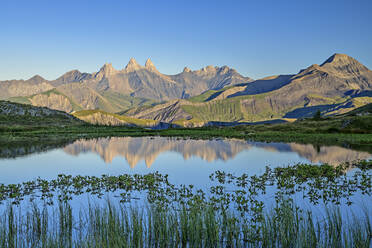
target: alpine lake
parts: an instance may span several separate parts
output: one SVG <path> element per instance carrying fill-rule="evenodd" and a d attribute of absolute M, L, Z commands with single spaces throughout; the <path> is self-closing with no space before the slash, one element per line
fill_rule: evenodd
<path fill-rule="evenodd" d="M 368 247 L 371 243 L 372 198 L 371 193 L 371 149 L 357 149 L 339 146 L 315 146 L 310 144 L 259 142 L 226 138 L 204 140 L 164 137 L 109 137 L 92 139 L 79 139 L 57 147 L 41 145 L 5 148 L 0 150 L 0 222 L 4 224 L 0 229 L 0 246 L 13 243 L 17 247 L 347 247 Z"/>

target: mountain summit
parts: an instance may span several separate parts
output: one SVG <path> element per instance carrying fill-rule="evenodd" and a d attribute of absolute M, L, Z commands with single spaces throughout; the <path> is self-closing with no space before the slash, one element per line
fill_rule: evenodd
<path fill-rule="evenodd" d="M 345 54 L 335 53 L 324 62 L 320 65 L 322 66 L 326 64 L 331 64 L 335 65 L 344 64 L 348 64 L 353 62 L 356 61 L 355 59 Z"/>
<path fill-rule="evenodd" d="M 31 78 L 26 81 L 29 81 L 31 83 L 36 84 L 46 81 L 44 78 L 39 75 L 36 75 Z"/>
<path fill-rule="evenodd" d="M 145 68 L 149 70 L 154 72 L 158 72 L 156 68 L 150 58 L 149 57 L 146 61 L 145 66 Z"/>
<path fill-rule="evenodd" d="M 118 73 L 118 71 L 114 69 L 111 63 L 105 63 L 100 69 L 97 73 L 95 73 L 94 77 L 98 80 L 102 80 L 103 78 L 107 78 L 117 73 Z"/>
<path fill-rule="evenodd" d="M 132 72 L 138 70 L 142 68 L 137 62 L 134 58 L 131 58 L 125 68 L 124 71 L 130 73 L 128 72 Z"/>
<path fill-rule="evenodd" d="M 346 75 L 347 74 L 354 74 L 354 75 L 367 72 L 370 71 L 370 70 L 355 59 L 345 54 L 337 54 L 337 53 L 328 58 L 323 64 L 319 65 L 324 69 L 334 73 L 340 73 L 344 74 L 345 77 Z"/>

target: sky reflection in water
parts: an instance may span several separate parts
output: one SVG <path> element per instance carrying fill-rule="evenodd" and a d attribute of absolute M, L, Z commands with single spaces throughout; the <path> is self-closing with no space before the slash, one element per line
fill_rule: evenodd
<path fill-rule="evenodd" d="M 62 148 L 54 149 L 41 153 L 36 153 L 14 159 L 4 158 L 0 159 L 0 183 L 6 184 L 13 183 L 18 183 L 39 177 L 47 179 L 54 179 L 58 174 L 85 175 L 92 175 L 99 176 L 103 174 L 116 175 L 128 173 L 135 173 L 144 174 L 157 171 L 163 174 L 168 174 L 171 182 L 177 184 L 193 184 L 202 188 L 207 187 L 209 182 L 208 176 L 217 169 L 237 174 L 248 173 L 252 175 L 263 172 L 266 165 L 273 166 L 283 166 L 301 162 L 306 163 L 323 163 L 338 164 L 342 162 L 360 159 L 368 159 L 372 157 L 370 153 L 357 151 L 336 146 L 320 147 L 291 143 L 287 144 L 281 143 L 266 143 L 250 142 L 234 139 L 200 140 L 186 140 L 174 138 L 156 137 L 114 137 L 86 140 L 79 140 Z"/>

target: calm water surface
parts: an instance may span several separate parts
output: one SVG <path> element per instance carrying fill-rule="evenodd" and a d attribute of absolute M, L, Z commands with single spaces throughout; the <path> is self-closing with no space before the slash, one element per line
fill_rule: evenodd
<path fill-rule="evenodd" d="M 336 165 L 345 162 L 372 158 L 372 154 L 364 151 L 358 151 L 337 146 L 325 146 L 317 147 L 293 143 L 274 143 L 252 142 L 235 139 L 194 140 L 159 137 L 115 137 L 75 141 L 59 148 L 39 145 L 24 147 L 1 148 L 0 153 L 0 184 L 20 183 L 38 178 L 49 179 L 54 179 L 60 174 L 100 176 L 104 174 L 110 175 L 131 174 L 145 174 L 158 171 L 162 174 L 168 174 L 170 183 L 175 184 L 192 184 L 208 193 L 211 185 L 209 175 L 217 170 L 233 173 L 239 175 L 246 173 L 250 175 L 260 174 L 265 171 L 265 166 L 273 167 L 291 165 L 298 163 L 325 163 Z M 353 197 L 353 204 L 352 209 L 355 214 L 363 216 L 363 209 L 372 204 L 372 197 L 356 193 Z M 312 209 L 315 214 L 323 215 L 321 208 L 314 206 L 302 198 L 302 194 L 298 193 L 293 199 L 303 207 Z M 86 207 L 92 198 L 88 195 L 76 197 L 71 203 L 74 208 Z M 263 199 L 270 206 L 274 201 L 274 191 L 269 190 Z M 350 208 L 346 206 L 342 208 L 342 214 L 350 214 Z M 116 193 L 108 193 L 107 198 L 111 199 Z M 145 204 L 141 199 L 133 204 Z M 372 217 L 372 209 L 369 207 L 368 214 Z M 29 202 L 24 207 L 29 208 Z M 4 203 L 0 208 L 4 210 Z M 350 169 L 349 174 L 354 172 Z"/>
<path fill-rule="evenodd" d="M 208 176 L 217 169 L 237 174 L 248 173 L 252 175 L 261 173 L 265 170 L 265 166 L 283 166 L 298 163 L 322 163 L 337 164 L 347 161 L 352 161 L 360 159 L 368 159 L 372 157 L 371 153 L 334 146 L 315 147 L 311 145 L 276 143 L 262 143 L 233 139 L 197 140 L 189 140 L 161 137 L 114 137 L 85 140 L 79 140 L 62 148 L 52 149 L 40 152 L 37 147 L 17 148 L 1 151 L 0 166 L 0 183 L 6 184 L 22 182 L 40 177 L 46 179 L 53 179 L 59 174 L 84 175 L 92 175 L 99 176 L 103 174 L 116 175 L 128 173 L 132 174 L 136 173 L 143 174 L 158 171 L 163 174 L 168 174 L 171 183 L 180 184 L 193 184 L 203 188 L 208 186 Z"/>

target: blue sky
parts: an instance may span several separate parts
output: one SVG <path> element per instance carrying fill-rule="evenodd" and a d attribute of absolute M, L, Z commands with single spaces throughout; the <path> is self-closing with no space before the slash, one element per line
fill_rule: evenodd
<path fill-rule="evenodd" d="M 133 56 L 142 65 L 149 56 L 161 73 L 174 74 L 181 72 L 185 65 L 195 70 L 208 65 L 227 65 L 234 68 L 243 75 L 257 78 L 277 74 L 295 73 L 314 63 L 321 63 L 335 52 L 348 54 L 372 69 L 372 1 L 341 1 L 298 1 L 271 1 L 218 1 L 184 1 L 180 0 L 164 1 L 94 1 L 42 1 L 36 0 L 32 1 L 2 0 L 0 4 L 0 80 L 11 79 L 26 79 L 38 74 L 48 79 L 53 79 L 72 69 L 78 69 L 83 72 L 97 71 L 105 62 L 112 62 L 115 68 L 122 69 Z"/>

